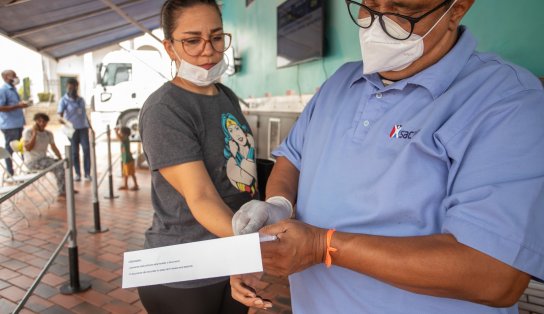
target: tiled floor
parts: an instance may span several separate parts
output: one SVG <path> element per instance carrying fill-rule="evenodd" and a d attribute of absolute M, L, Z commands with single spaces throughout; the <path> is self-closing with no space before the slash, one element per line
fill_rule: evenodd
<path fill-rule="evenodd" d="M 150 198 L 150 177 L 147 170 L 139 169 L 137 175 L 141 187 L 140 191 L 117 191 L 121 178 L 118 171 L 114 171 L 114 194 L 119 198 L 105 199 L 109 194 L 108 179 L 99 187 L 100 221 L 102 229 L 109 228 L 107 232 L 92 234 L 87 231 L 94 230 L 93 202 L 90 182 L 75 182 L 75 188 L 80 192 L 75 196 L 76 206 L 77 239 L 79 254 L 80 281 L 89 281 L 92 286 L 90 290 L 72 295 L 62 295 L 58 289 L 69 282 L 68 249 L 64 247 L 21 312 L 54 314 L 71 313 L 145 313 L 135 289 L 121 289 L 122 261 L 123 252 L 143 248 L 143 232 L 150 224 L 152 213 Z M 15 241 L 4 235 L 0 235 L 0 313 L 10 313 L 21 299 L 66 233 L 66 205 L 62 202 L 55 202 L 48 208 L 42 209 L 42 216 L 38 217 L 30 211 L 29 203 L 19 202 L 30 216 L 30 228 L 20 221 L 14 228 Z M 267 282 L 263 287 L 262 295 L 273 300 L 275 306 L 267 311 L 251 311 L 248 313 L 291 313 L 288 286 L 285 279 L 264 276 Z M 107 166 L 104 161 L 105 143 L 100 143 L 97 152 L 99 163 L 99 178 Z M 118 143 L 113 143 L 114 158 L 118 149 Z M 9 219 L 9 214 L 2 208 L 2 217 Z M 5 234 L 5 230 L 0 230 L 1 234 Z"/>

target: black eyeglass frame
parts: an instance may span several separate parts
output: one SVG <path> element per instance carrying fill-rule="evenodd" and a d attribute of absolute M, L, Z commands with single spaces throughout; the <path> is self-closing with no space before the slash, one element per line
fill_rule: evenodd
<path fill-rule="evenodd" d="M 220 53 L 224 53 L 231 46 L 232 42 L 232 34 L 230 33 L 218 33 L 220 34 L 216 34 L 210 35 L 210 37 L 218 35 L 223 35 L 228 37 L 229 39 L 229 45 L 225 47 L 226 48 L 222 51 L 217 50 L 211 40 L 212 39 L 206 39 L 202 37 L 198 36 L 194 36 L 189 38 L 181 39 L 176 39 L 172 38 L 171 41 L 174 42 L 180 42 L 182 45 L 183 50 L 188 54 L 193 57 L 196 57 L 200 55 L 206 48 L 205 47 L 209 42 L 213 50 Z M 202 46 L 202 50 L 198 53 L 194 55 L 190 54 L 186 49 L 184 45 L 185 42 L 189 40 L 195 39 L 198 38 L 204 40 L 204 45 Z"/>
<path fill-rule="evenodd" d="M 376 11 L 372 9 L 361 3 L 355 1 L 349 0 L 345 0 L 349 15 L 353 22 L 359 27 L 366 29 L 370 27 L 374 22 L 377 15 L 381 26 L 385 33 L 392 38 L 398 40 L 407 40 L 412 34 L 416 23 L 420 21 L 424 18 L 436 11 L 447 4 L 453 0 L 445 0 L 435 7 L 429 11 L 418 17 L 413 17 L 391 12 L 382 12 Z M 383 15 L 391 15 L 399 17 L 405 19 L 410 22 L 411 26 L 409 34 L 406 38 L 400 39 L 393 36 L 388 32 L 383 19 Z M 354 4 L 364 8 L 371 13 L 371 21 L 369 26 L 365 27 L 361 26 L 354 18 L 351 13 L 350 8 L 350 4 Z"/>

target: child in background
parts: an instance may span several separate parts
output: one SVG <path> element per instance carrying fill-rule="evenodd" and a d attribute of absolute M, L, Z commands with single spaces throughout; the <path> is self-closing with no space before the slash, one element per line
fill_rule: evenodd
<path fill-rule="evenodd" d="M 130 128 L 126 127 L 117 128 L 115 130 L 118 138 L 121 142 L 121 151 L 122 173 L 124 181 L 124 186 L 119 187 L 119 190 L 128 190 L 128 179 L 130 175 L 133 179 L 134 185 L 130 190 L 135 191 L 139 189 L 139 188 L 135 174 L 135 163 L 130 150 L 130 142 L 129 137 L 131 133 Z"/>

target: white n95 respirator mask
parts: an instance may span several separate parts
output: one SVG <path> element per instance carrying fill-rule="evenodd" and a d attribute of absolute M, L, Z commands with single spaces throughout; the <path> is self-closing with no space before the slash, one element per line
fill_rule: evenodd
<path fill-rule="evenodd" d="M 448 9 L 432 27 L 422 36 L 413 33 L 410 37 L 405 40 L 398 40 L 391 37 L 383 30 L 377 16 L 369 29 L 360 28 L 359 33 L 359 37 L 363 63 L 363 74 L 379 73 L 389 71 L 399 71 L 405 69 L 422 56 L 424 51 L 423 39 L 431 32 L 453 6 L 456 1 L 453 2 Z M 409 32 L 390 19 L 384 16 L 383 21 L 386 25 L 388 31 L 397 33 L 399 38 L 408 36 Z M 359 25 L 370 24 L 370 17 L 359 20 Z"/>
<path fill-rule="evenodd" d="M 192 64 L 180 58 L 175 50 L 173 50 L 175 55 L 180 61 L 180 65 L 178 69 L 177 76 L 194 84 L 201 87 L 208 86 L 218 81 L 227 69 L 228 65 L 223 58 L 223 59 L 208 70 L 198 66 Z"/>

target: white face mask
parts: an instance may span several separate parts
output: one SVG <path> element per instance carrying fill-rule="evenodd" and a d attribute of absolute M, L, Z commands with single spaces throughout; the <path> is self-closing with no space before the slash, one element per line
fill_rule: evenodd
<path fill-rule="evenodd" d="M 189 63 L 182 59 L 178 56 L 176 51 L 174 49 L 174 53 L 180 62 L 180 65 L 178 71 L 177 76 L 194 84 L 201 87 L 208 86 L 215 82 L 219 81 L 224 72 L 227 70 L 228 66 L 223 57 L 223 59 L 208 70 L 198 66 Z"/>
<path fill-rule="evenodd" d="M 424 49 L 423 39 L 431 32 L 453 6 L 457 0 L 455 0 L 448 9 L 432 27 L 427 33 L 422 36 L 413 33 L 407 40 L 397 40 L 392 38 L 383 30 L 377 17 L 368 29 L 360 28 L 359 35 L 363 61 L 363 74 L 378 73 L 388 71 L 399 71 L 406 68 L 423 55 Z M 387 24 L 387 28 L 393 30 L 401 36 L 408 36 L 409 33 L 396 23 L 387 17 L 383 17 L 384 24 Z M 370 19 L 370 17 L 360 20 L 361 26 L 370 21 L 362 22 L 361 21 Z"/>
<path fill-rule="evenodd" d="M 20 81 L 18 77 L 16 77 L 12 79 L 12 85 L 15 86 L 19 84 L 20 82 Z"/>

